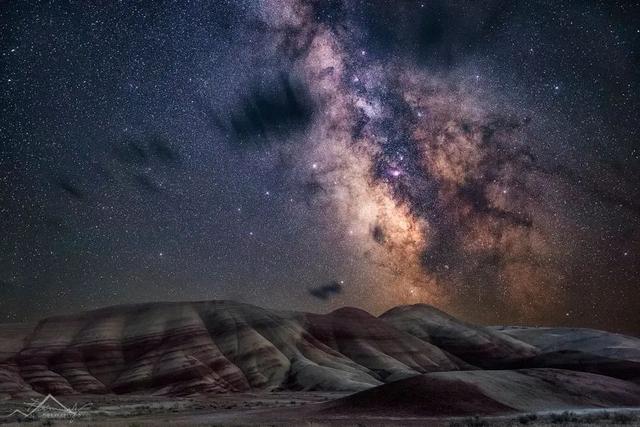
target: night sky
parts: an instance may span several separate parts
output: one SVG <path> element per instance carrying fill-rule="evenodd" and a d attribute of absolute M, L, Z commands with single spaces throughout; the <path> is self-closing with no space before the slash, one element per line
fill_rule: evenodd
<path fill-rule="evenodd" d="M 325 312 L 344 305 L 358 306 L 375 314 L 398 304 L 429 303 L 465 320 L 489 324 L 574 325 L 640 334 L 640 3 L 629 1 L 384 1 L 223 0 L 208 2 L 1 2 L 0 19 L 0 322 L 16 322 L 119 303 L 170 300 L 232 299 L 275 308 Z"/>

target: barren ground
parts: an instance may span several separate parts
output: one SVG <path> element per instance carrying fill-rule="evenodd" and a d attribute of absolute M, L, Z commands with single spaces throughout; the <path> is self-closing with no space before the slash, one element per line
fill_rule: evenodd
<path fill-rule="evenodd" d="M 476 417 L 420 418 L 397 417 L 392 414 L 374 417 L 324 414 L 320 415 L 316 412 L 317 404 L 345 396 L 344 393 L 298 392 L 223 394 L 210 399 L 192 398 L 167 398 L 143 396 L 76 396 L 59 399 L 69 407 L 86 405 L 79 416 L 73 419 L 52 419 L 42 415 L 39 419 L 21 420 L 16 417 L 0 419 L 0 424 L 10 426 L 31 426 L 54 425 L 132 427 L 137 426 L 239 426 L 243 425 L 294 426 L 323 426 L 327 425 L 350 426 L 370 426 L 423 425 L 436 426 L 537 425 L 640 425 L 640 408 L 628 408 L 563 411 L 533 414 L 480 418 Z M 8 414 L 17 409 L 27 409 L 23 401 L 0 401 L 0 414 Z"/>

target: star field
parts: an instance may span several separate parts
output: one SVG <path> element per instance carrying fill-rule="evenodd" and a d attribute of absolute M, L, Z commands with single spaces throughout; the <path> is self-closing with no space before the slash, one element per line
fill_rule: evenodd
<path fill-rule="evenodd" d="M 0 322 L 31 321 L 49 315 L 119 303 L 158 300 L 233 299 L 270 307 L 322 311 L 349 304 L 377 313 L 398 304 L 429 303 L 466 320 L 495 324 L 562 324 L 640 333 L 640 152 L 638 124 L 640 109 L 640 4 L 636 2 L 525 2 L 407 1 L 393 6 L 384 1 L 239 0 L 214 2 L 4 3 L 0 6 L 0 254 Z"/>

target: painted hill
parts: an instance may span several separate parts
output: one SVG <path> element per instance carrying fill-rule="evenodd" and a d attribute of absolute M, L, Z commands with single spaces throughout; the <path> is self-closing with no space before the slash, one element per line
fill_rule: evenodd
<path fill-rule="evenodd" d="M 389 398 L 404 385 L 420 393 L 440 389 L 443 395 L 468 397 L 468 407 L 451 407 L 451 411 L 473 411 L 477 405 L 491 411 L 523 410 L 524 406 L 508 401 L 504 396 L 521 393 L 556 399 L 547 393 L 550 387 L 560 394 L 559 401 L 566 405 L 570 395 L 587 396 L 575 404 L 596 405 L 590 385 L 611 391 L 611 400 L 602 398 L 603 405 L 631 402 L 639 396 L 638 385 L 623 380 L 637 380 L 637 357 L 640 347 L 637 339 L 600 331 L 548 330 L 544 328 L 489 328 L 462 322 L 430 306 L 422 305 L 396 307 L 377 318 L 356 308 L 344 308 L 325 314 L 270 310 L 230 301 L 177 302 L 116 306 L 72 315 L 47 318 L 35 325 L 0 325 L 0 398 L 19 398 L 38 395 L 103 394 L 131 394 L 181 396 L 268 390 L 313 390 L 367 392 L 374 398 L 380 389 Z M 606 373 L 609 377 L 587 374 L 579 371 Z M 358 406 L 357 399 L 344 404 Z"/>
<path fill-rule="evenodd" d="M 80 393 L 147 393 L 171 395 L 280 389 L 303 390 L 361 390 L 393 380 L 428 372 L 459 369 L 458 365 L 436 346 L 398 330 L 381 320 L 361 310 L 346 308 L 324 315 L 274 311 L 228 301 L 188 303 L 157 303 L 111 307 L 79 314 L 45 319 L 24 339 L 21 348 L 16 348 L 16 333 L 0 335 L 1 342 L 11 342 L 12 351 L 4 354 L 0 365 L 1 393 L 6 397 L 33 393 L 61 395 Z"/>

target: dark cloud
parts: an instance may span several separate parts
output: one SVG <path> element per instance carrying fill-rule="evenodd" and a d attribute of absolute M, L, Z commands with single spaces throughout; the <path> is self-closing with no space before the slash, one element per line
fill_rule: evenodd
<path fill-rule="evenodd" d="M 180 155 L 177 149 L 166 139 L 159 137 L 154 137 L 149 140 L 148 145 L 148 150 L 150 154 L 154 156 L 158 159 L 164 162 L 169 163 L 179 163 L 181 159 Z"/>
<path fill-rule="evenodd" d="M 160 183 L 172 173 L 182 164 L 182 157 L 178 148 L 165 137 L 157 135 L 150 135 L 121 141 L 113 146 L 113 157 L 115 161 L 103 166 L 98 170 L 99 174 L 109 181 L 124 184 L 132 184 L 147 193 L 154 194 L 162 192 L 163 188 Z"/>
<path fill-rule="evenodd" d="M 309 3 L 312 8 L 312 16 L 317 22 L 326 23 L 330 23 L 338 21 L 342 19 L 347 11 L 347 9 L 343 0 L 317 0 L 309 2 Z"/>
<path fill-rule="evenodd" d="M 140 141 L 128 141 L 114 147 L 114 155 L 120 162 L 125 164 L 144 165 L 148 160 L 149 154 L 144 144 Z"/>
<path fill-rule="evenodd" d="M 459 186 L 457 196 L 466 206 L 471 206 L 476 214 L 481 214 L 491 218 L 495 218 L 516 226 L 526 227 L 530 227 L 534 224 L 531 218 L 526 212 L 521 214 L 493 206 L 493 202 L 488 197 L 488 182 L 472 182 Z"/>
<path fill-rule="evenodd" d="M 167 139 L 161 136 L 152 135 L 144 137 L 125 140 L 117 144 L 113 148 L 113 153 L 116 159 L 121 163 L 126 165 L 145 166 L 155 162 L 178 165 L 181 161 L 181 157 L 178 149 Z"/>
<path fill-rule="evenodd" d="M 84 190 L 83 190 L 76 184 L 66 178 L 60 177 L 56 177 L 53 181 L 56 186 L 62 190 L 68 195 L 74 199 L 81 201 L 86 201 L 88 197 Z"/>
<path fill-rule="evenodd" d="M 309 289 L 309 294 L 317 298 L 322 300 L 326 300 L 332 297 L 341 293 L 344 287 L 337 281 L 333 281 L 329 283 L 315 288 Z"/>
<path fill-rule="evenodd" d="M 145 191 L 152 193 L 158 193 L 161 191 L 161 187 L 153 179 L 153 178 L 147 175 L 141 173 L 139 174 L 134 174 L 133 177 L 134 182 L 138 185 Z"/>
<path fill-rule="evenodd" d="M 622 171 L 614 167 L 611 167 L 612 175 L 617 182 L 624 182 L 630 190 L 624 191 L 616 190 L 615 186 L 607 188 L 604 180 L 600 181 L 586 174 L 562 165 L 550 166 L 539 165 L 538 170 L 551 176 L 559 177 L 593 198 L 606 204 L 612 207 L 618 207 L 627 210 L 636 215 L 640 215 L 640 191 L 635 187 L 631 177 L 624 175 Z"/>
<path fill-rule="evenodd" d="M 509 19 L 509 12 L 514 8 L 510 1 L 495 0 L 482 2 L 482 5 L 472 1 L 456 1 L 442 0 L 419 2 L 390 2 L 383 0 L 367 0 L 358 2 L 358 5 L 350 9 L 351 13 L 339 15 L 331 12 L 331 7 L 328 12 L 322 13 L 325 8 L 319 7 L 319 15 L 325 17 L 325 21 L 343 24 L 347 19 L 359 24 L 364 29 L 364 40 L 357 42 L 369 46 L 370 54 L 384 58 L 394 58 L 401 57 L 411 59 L 419 63 L 444 67 L 452 66 L 490 39 L 502 23 Z"/>
<path fill-rule="evenodd" d="M 316 200 L 319 198 L 328 194 L 328 191 L 322 183 L 317 180 L 310 179 L 303 183 L 302 188 L 303 193 L 305 200 L 309 201 Z"/>
<path fill-rule="evenodd" d="M 229 114 L 217 114 L 211 111 L 207 113 L 216 126 L 229 136 L 229 141 L 233 146 L 241 148 L 259 148 L 276 141 L 283 141 L 293 133 L 303 130 L 310 125 L 314 112 L 314 105 L 305 87 L 289 76 L 281 74 L 278 78 L 267 83 L 256 83 L 250 91 L 248 96 L 242 98 Z"/>
<path fill-rule="evenodd" d="M 384 230 L 381 225 L 377 224 L 372 228 L 371 233 L 371 235 L 374 241 L 379 244 L 384 244 L 385 240 L 385 234 Z"/>

